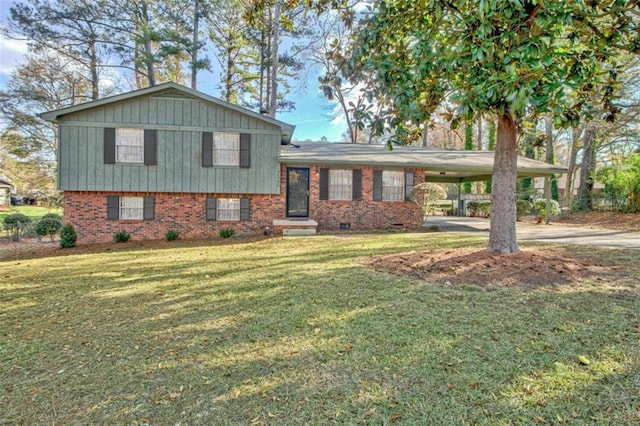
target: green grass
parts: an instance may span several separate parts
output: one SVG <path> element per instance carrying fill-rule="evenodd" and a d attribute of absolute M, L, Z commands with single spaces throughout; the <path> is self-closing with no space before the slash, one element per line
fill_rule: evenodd
<path fill-rule="evenodd" d="M 12 214 L 19 213 L 24 214 L 32 219 L 32 221 L 37 221 L 43 216 L 48 213 L 54 213 L 62 215 L 62 209 L 53 209 L 44 207 L 36 206 L 30 206 L 13 206 L 8 210 L 4 211 L 0 211 L 0 224 L 1 224 L 5 216 Z"/>
<path fill-rule="evenodd" d="M 443 247 L 482 246 L 483 240 L 455 234 L 381 234 L 268 240 L 218 245 L 197 245 L 182 241 L 160 244 L 154 250 L 116 244 L 103 252 L 64 251 L 55 257 L 0 261 L 0 423 L 17 424 L 435 424 L 527 425 L 532 424 L 638 424 L 640 417 L 640 280 L 637 251 L 555 246 L 549 249 L 601 257 L 623 267 L 624 274 L 579 284 L 531 289 L 513 288 L 485 291 L 476 286 L 443 286 L 376 272 L 359 265 L 358 259 L 380 254 Z M 578 356 L 588 357 L 590 365 L 580 364 Z"/>

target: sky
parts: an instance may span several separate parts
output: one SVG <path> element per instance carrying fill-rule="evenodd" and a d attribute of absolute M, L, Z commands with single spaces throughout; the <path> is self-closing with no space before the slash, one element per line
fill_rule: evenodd
<path fill-rule="evenodd" d="M 306 80 L 299 83 L 289 95 L 289 99 L 295 102 L 295 111 L 278 113 L 276 119 L 295 125 L 294 140 L 303 141 L 308 139 L 316 141 L 324 137 L 333 142 L 340 142 L 346 130 L 346 126 L 343 120 L 334 120 L 331 113 L 334 106 L 323 97 L 318 89 L 317 77 L 318 73 L 313 71 L 305 74 Z M 26 42 L 7 39 L 0 35 L 0 90 L 4 89 L 10 76 L 12 69 L 22 61 L 27 50 Z M 214 70 L 214 74 L 206 71 L 198 74 L 198 90 L 212 96 L 219 96 L 219 92 L 216 87 L 217 79 L 215 72 L 220 70 Z M 0 0 L 0 25 L 5 25 L 7 18 L 8 10 L 12 2 L 11 0 Z M 211 62 L 215 67 L 215 61 Z"/>

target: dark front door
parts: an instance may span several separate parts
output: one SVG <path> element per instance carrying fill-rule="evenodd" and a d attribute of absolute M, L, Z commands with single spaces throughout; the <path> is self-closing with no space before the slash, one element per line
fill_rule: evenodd
<path fill-rule="evenodd" d="M 309 213 L 309 168 L 300 168 L 292 167 L 287 169 L 287 217 L 308 217 Z"/>

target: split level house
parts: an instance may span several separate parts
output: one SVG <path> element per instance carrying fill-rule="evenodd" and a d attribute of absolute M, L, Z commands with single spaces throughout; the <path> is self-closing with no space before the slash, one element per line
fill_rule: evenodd
<path fill-rule="evenodd" d="M 322 143 L 291 144 L 295 126 L 262 115 L 174 83 L 167 83 L 41 114 L 44 119 L 58 123 L 58 187 L 64 193 L 64 221 L 75 226 L 80 243 L 111 241 L 115 232 L 126 230 L 136 239 L 162 239 L 168 230 L 175 230 L 184 238 L 216 237 L 222 229 L 232 228 L 239 235 L 274 233 L 308 233 L 318 230 L 357 229 L 361 230 L 397 227 L 418 228 L 423 220 L 421 207 L 408 199 L 414 186 L 426 181 L 453 182 L 490 179 L 493 157 L 491 152 L 452 151 L 413 147 L 399 147 L 389 152 L 384 146 Z M 519 157 L 519 176 L 547 176 L 565 169 Z"/>

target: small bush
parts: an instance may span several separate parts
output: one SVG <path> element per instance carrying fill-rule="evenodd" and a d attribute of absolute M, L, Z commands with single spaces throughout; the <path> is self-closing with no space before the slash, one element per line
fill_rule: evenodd
<path fill-rule="evenodd" d="M 74 228 L 71 224 L 67 224 L 62 227 L 60 234 L 60 248 L 68 248 L 75 247 L 77 240 L 77 234 Z"/>
<path fill-rule="evenodd" d="M 36 225 L 35 230 L 38 236 L 43 237 L 41 236 L 49 235 L 52 243 L 54 239 L 54 235 L 62 228 L 62 223 L 60 219 L 52 217 L 43 217 Z"/>
<path fill-rule="evenodd" d="M 537 211 L 538 215 L 545 215 L 546 211 L 546 199 L 539 199 L 534 202 L 535 211 Z M 554 200 L 550 200 L 550 212 L 552 216 L 559 215 L 560 213 L 560 207 L 558 201 Z"/>
<path fill-rule="evenodd" d="M 489 201 L 483 201 L 479 202 L 475 201 L 471 201 L 466 204 L 467 209 L 472 217 L 478 216 L 485 217 L 485 218 L 490 216 L 491 205 Z"/>
<path fill-rule="evenodd" d="M 168 230 L 165 235 L 165 240 L 168 242 L 174 241 L 179 239 L 179 235 L 178 231 L 172 230 Z"/>
<path fill-rule="evenodd" d="M 114 234 L 113 240 L 117 243 L 123 243 L 128 242 L 131 240 L 131 236 L 128 232 L 124 230 L 120 230 Z"/>
<path fill-rule="evenodd" d="M 427 229 L 432 232 L 438 232 L 440 231 L 439 226 L 434 224 L 434 225 L 429 226 Z"/>
<path fill-rule="evenodd" d="M 59 214 L 53 213 L 48 213 L 43 216 L 42 216 L 41 220 L 44 219 L 50 219 L 48 218 L 56 219 L 62 222 L 62 218 Z"/>
<path fill-rule="evenodd" d="M 220 230 L 219 234 L 220 238 L 227 239 L 227 238 L 231 238 L 235 233 L 235 231 L 231 228 L 228 228 Z"/>
<path fill-rule="evenodd" d="M 526 200 L 525 200 L 520 199 L 516 201 L 516 210 L 517 220 L 520 220 L 522 216 L 528 215 L 531 211 L 533 207 L 532 203 Z"/>
<path fill-rule="evenodd" d="M 20 241 L 20 239 L 31 220 L 28 216 L 20 213 L 16 213 L 5 216 L 3 220 L 4 228 L 12 233 L 12 237 L 14 241 Z"/>

